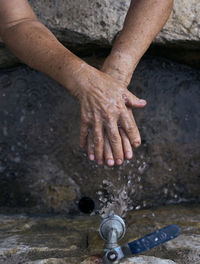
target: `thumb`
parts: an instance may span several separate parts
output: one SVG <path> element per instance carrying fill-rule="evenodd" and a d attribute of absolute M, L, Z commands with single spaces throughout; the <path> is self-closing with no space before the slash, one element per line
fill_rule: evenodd
<path fill-rule="evenodd" d="M 124 99 L 126 105 L 130 107 L 139 108 L 143 108 L 147 104 L 146 100 L 140 99 L 131 93 L 132 92 L 127 91 L 126 94 L 123 95 L 123 99 Z"/>

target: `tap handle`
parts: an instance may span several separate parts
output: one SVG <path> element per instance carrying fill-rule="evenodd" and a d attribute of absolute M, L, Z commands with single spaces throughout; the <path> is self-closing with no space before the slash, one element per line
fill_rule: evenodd
<path fill-rule="evenodd" d="M 112 264 L 119 263 L 120 260 L 124 258 L 129 257 L 134 254 L 138 254 L 151 249 L 177 237 L 180 233 L 180 228 L 176 225 L 169 225 L 165 227 L 145 236 L 139 239 L 124 245 L 125 246 L 119 246 L 107 251 L 103 258 L 103 263 L 106 264 Z"/>
<path fill-rule="evenodd" d="M 168 241 L 177 237 L 180 233 L 180 228 L 176 225 L 169 225 L 152 233 L 145 236 L 144 237 L 134 241 L 127 244 L 131 252 L 131 254 L 138 254 L 160 245 Z"/>

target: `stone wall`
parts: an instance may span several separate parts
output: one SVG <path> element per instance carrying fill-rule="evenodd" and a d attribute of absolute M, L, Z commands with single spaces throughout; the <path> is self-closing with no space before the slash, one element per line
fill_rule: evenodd
<path fill-rule="evenodd" d="M 39 212 L 77 212 L 77 203 L 82 196 L 89 196 L 95 201 L 97 210 L 102 214 L 106 213 L 111 209 L 115 209 L 120 215 L 124 215 L 127 210 L 167 203 L 178 203 L 184 201 L 199 201 L 200 196 L 199 165 L 200 152 L 199 145 L 200 123 L 199 112 L 199 97 L 200 75 L 198 70 L 166 60 L 147 56 L 138 66 L 130 86 L 132 92 L 142 98 L 147 99 L 149 105 L 143 110 L 134 111 L 142 137 L 142 146 L 135 152 L 133 160 L 118 168 L 99 167 L 87 160 L 86 154 L 81 152 L 78 146 L 79 107 L 76 101 L 69 95 L 65 89 L 47 77 L 26 67 L 13 68 L 8 70 L 4 69 L 0 70 L 0 118 L 1 122 L 0 131 L 0 204 L 7 207 Z M 39 17 L 56 35 L 62 42 L 74 50 L 89 49 L 96 47 L 110 47 L 116 35 L 121 29 L 130 1 L 99 0 L 91 1 L 87 0 L 71 1 L 57 0 L 29 1 Z M 167 47 L 171 46 L 195 49 L 199 53 L 200 27 L 200 3 L 196 0 L 185 1 L 175 0 L 173 12 L 167 24 L 154 42 L 158 44 L 163 44 Z M 1 43 L 0 48 L 0 67 L 12 66 L 17 60 Z"/>
<path fill-rule="evenodd" d="M 103 45 L 107 46 L 112 44 L 113 40 L 122 28 L 123 22 L 131 0 L 120 1 L 112 0 L 97 0 L 93 1 L 87 0 L 71 0 L 67 1 L 61 0 L 38 0 L 40 1 L 29 0 L 35 11 L 44 24 L 51 28 L 62 41 L 68 43 L 69 41 L 73 45 L 84 45 L 87 43 L 95 43 L 101 46 Z M 200 30 L 199 26 L 200 22 L 200 2 L 197 0 L 174 0 L 174 8 L 169 20 L 164 28 L 157 37 L 154 42 L 158 44 L 168 44 L 181 45 L 188 48 L 200 48 L 199 44 L 200 40 Z"/>
<path fill-rule="evenodd" d="M 148 57 L 138 65 L 129 89 L 141 98 L 147 99 L 148 103 L 145 109 L 140 109 L 134 112 L 142 137 L 142 145 L 134 154 L 134 158 L 122 166 L 113 168 L 99 167 L 93 163 L 88 161 L 86 154 L 81 152 L 78 146 L 79 122 L 79 107 L 77 102 L 69 95 L 65 89 L 44 75 L 25 67 L 0 71 L 0 84 L 1 88 L 0 101 L 0 118 L 1 122 L 0 137 L 0 190 L 0 202 L 1 206 L 25 208 L 29 211 L 46 212 L 78 212 L 77 203 L 82 196 L 89 196 L 95 201 L 97 210 L 103 215 L 113 208 L 119 215 L 124 215 L 127 210 L 167 203 L 177 203 L 187 201 L 198 201 L 200 197 L 199 164 L 200 153 L 199 149 L 200 117 L 199 101 L 200 95 L 200 72 L 189 67 L 173 63 L 167 60 Z"/>
<path fill-rule="evenodd" d="M 113 41 L 123 26 L 123 22 L 129 6 L 130 0 L 123 1 L 109 0 L 96 0 L 92 1 L 86 0 L 37 0 L 39 1 L 29 0 L 38 17 L 56 36 L 61 42 L 74 51 L 86 51 L 97 48 L 108 48 L 112 46 Z M 199 26 L 200 22 L 200 2 L 197 0 L 174 0 L 174 8 L 169 20 L 163 29 L 159 34 L 154 41 L 154 43 L 170 47 L 180 47 L 185 49 L 200 50 L 200 30 Z M 16 63 L 16 59 L 0 44 L 0 68 L 8 67 Z M 182 58 L 185 55 L 181 54 Z"/>

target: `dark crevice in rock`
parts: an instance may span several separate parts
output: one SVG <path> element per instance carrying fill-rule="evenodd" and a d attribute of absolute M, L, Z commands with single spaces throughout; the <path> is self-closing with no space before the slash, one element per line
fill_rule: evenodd
<path fill-rule="evenodd" d="M 200 69 L 200 50 L 198 49 L 186 49 L 175 46 L 169 46 L 152 44 L 146 53 L 146 55 L 158 56 L 166 58 L 182 64 L 188 65 L 194 68 L 196 68 Z"/>

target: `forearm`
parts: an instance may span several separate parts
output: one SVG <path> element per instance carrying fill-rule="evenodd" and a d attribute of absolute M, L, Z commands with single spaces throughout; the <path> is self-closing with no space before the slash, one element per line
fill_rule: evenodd
<path fill-rule="evenodd" d="M 171 12 L 173 5 L 173 0 L 132 0 L 131 4 L 126 17 L 123 28 L 119 35 L 114 44 L 111 52 L 104 64 L 102 70 L 106 72 L 121 81 L 127 85 L 130 81 L 132 74 L 138 63 L 141 58 L 151 43 L 152 41 L 162 28 L 166 22 Z"/>
<path fill-rule="evenodd" d="M 63 46 L 47 28 L 36 19 L 27 19 L 15 24 L 8 27 L 0 34 L 2 38 L 5 43 L 16 56 L 22 61 L 31 67 L 40 71 L 46 74 L 57 81 L 62 85 L 68 89 L 73 95 L 77 95 L 78 90 L 76 92 L 74 82 L 78 76 L 78 72 L 82 70 L 85 67 L 90 67 L 90 66 L 70 52 L 68 49 Z"/>

